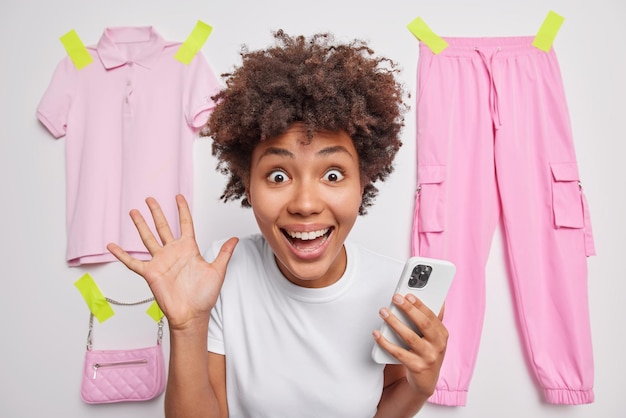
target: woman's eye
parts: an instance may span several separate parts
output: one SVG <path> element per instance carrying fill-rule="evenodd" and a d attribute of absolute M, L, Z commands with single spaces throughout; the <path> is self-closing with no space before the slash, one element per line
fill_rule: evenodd
<path fill-rule="evenodd" d="M 332 170 L 327 171 L 324 177 L 327 181 L 332 182 L 337 182 L 343 179 L 344 175 L 341 171 L 336 169 L 332 169 Z"/>
<path fill-rule="evenodd" d="M 267 178 L 270 182 L 275 183 L 281 183 L 286 181 L 290 178 L 286 175 L 286 173 L 280 170 L 277 170 L 270 173 Z"/>

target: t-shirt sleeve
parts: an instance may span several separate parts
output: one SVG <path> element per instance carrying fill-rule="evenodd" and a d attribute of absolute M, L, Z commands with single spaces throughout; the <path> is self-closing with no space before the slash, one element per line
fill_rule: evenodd
<path fill-rule="evenodd" d="M 185 89 L 185 115 L 188 125 L 194 128 L 201 128 L 207 121 L 210 113 L 215 106 L 214 101 L 210 98 L 220 91 L 221 87 L 220 81 L 216 76 L 203 54 L 199 51 L 189 65 L 189 75 Z"/>
<path fill-rule="evenodd" d="M 208 342 L 207 340 L 208 352 L 225 355 L 223 334 L 222 311 L 222 300 L 220 296 L 211 312 L 210 317 L 208 333 Z"/>
<path fill-rule="evenodd" d="M 224 344 L 223 326 L 222 315 L 222 297 L 219 295 L 215 305 L 211 311 L 209 324 L 207 345 L 208 343 L 208 352 L 225 355 Z M 204 254 L 204 258 L 208 261 L 212 262 L 218 253 L 222 242 L 218 243 L 214 243 Z"/>
<path fill-rule="evenodd" d="M 56 68 L 51 81 L 40 102 L 36 110 L 37 117 L 40 121 L 51 133 L 56 139 L 65 135 L 68 122 L 68 117 L 74 94 L 74 86 L 76 70 L 69 57 L 66 57 L 59 62 Z"/>

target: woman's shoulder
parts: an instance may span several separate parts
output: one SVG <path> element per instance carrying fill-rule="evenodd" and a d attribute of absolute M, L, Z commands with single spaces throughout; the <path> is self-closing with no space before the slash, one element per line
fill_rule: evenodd
<path fill-rule="evenodd" d="M 261 234 L 257 233 L 242 237 L 240 237 L 232 257 L 249 256 L 255 254 L 263 255 L 265 240 Z M 212 242 L 208 249 L 203 254 L 205 258 L 210 261 L 216 257 L 221 247 L 229 238 L 224 238 Z"/>
<path fill-rule="evenodd" d="M 364 246 L 353 242 L 346 242 L 346 247 L 356 264 L 356 266 L 360 272 L 371 272 L 374 276 L 385 272 L 385 276 L 390 276 L 395 278 L 396 281 L 402 269 L 404 264 L 403 260 L 379 253 Z"/>

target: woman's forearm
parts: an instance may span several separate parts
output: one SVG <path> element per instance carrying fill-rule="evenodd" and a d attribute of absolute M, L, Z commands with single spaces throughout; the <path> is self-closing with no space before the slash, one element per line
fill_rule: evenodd
<path fill-rule="evenodd" d="M 216 418 L 220 418 L 219 404 L 210 382 L 207 349 L 208 322 L 201 324 L 197 324 L 184 330 L 170 331 L 170 349 L 169 372 L 165 398 L 165 417 L 170 418 Z"/>

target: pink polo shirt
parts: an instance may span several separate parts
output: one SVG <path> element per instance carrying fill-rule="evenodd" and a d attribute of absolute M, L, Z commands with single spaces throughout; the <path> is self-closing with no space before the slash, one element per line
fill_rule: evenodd
<path fill-rule="evenodd" d="M 144 260 L 149 256 L 128 214 L 133 207 L 139 209 L 148 223 L 154 227 L 144 200 L 151 195 L 159 201 L 174 233 L 179 233 L 175 194 L 182 193 L 192 203 L 193 181 L 193 142 L 199 128 L 205 123 L 214 104 L 210 97 L 220 90 L 220 83 L 202 54 L 198 53 L 188 66 L 173 58 L 181 43 L 165 41 L 152 27 L 120 27 L 106 29 L 97 45 L 87 48 L 94 61 L 79 71 L 67 56 L 58 65 L 48 88 L 37 109 L 37 117 L 57 139 L 65 135 L 67 203 L 67 261 L 70 266 L 116 260 L 105 248 L 107 243 L 114 242 L 136 257 Z"/>

